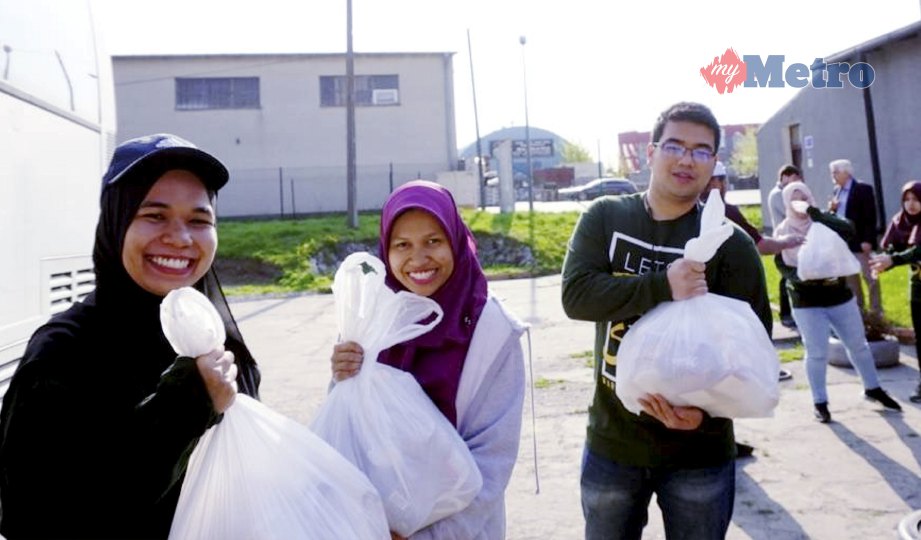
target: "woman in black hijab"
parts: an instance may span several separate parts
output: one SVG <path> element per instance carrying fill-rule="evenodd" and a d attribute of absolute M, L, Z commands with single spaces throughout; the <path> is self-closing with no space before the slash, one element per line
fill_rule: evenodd
<path fill-rule="evenodd" d="M 189 456 L 197 441 L 231 404 L 237 390 L 257 398 L 260 375 L 235 323 L 211 265 L 217 246 L 213 201 L 218 189 L 226 183 L 229 174 L 220 161 L 173 135 L 156 135 L 127 141 L 118 147 L 103 181 L 100 213 L 93 255 L 97 290 L 41 327 L 33 335 L 3 401 L 0 417 L 0 534 L 11 540 L 20 537 L 105 538 L 165 538 L 168 534 Z M 182 286 L 193 286 L 210 298 L 224 320 L 227 333 L 225 348 L 197 358 L 177 357 L 162 332 L 158 308 L 165 293 Z"/>

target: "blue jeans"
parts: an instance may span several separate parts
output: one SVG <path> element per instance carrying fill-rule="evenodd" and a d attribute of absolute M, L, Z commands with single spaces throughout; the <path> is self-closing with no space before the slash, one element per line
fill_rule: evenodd
<path fill-rule="evenodd" d="M 610 461 L 586 449 L 583 454 L 581 492 L 586 540 L 639 539 L 648 520 L 648 506 L 654 492 L 662 513 L 666 536 L 669 540 L 686 538 L 695 540 L 724 539 L 732 517 L 735 491 L 735 465 L 733 460 L 716 467 L 693 469 L 632 467 Z"/>
<path fill-rule="evenodd" d="M 806 352 L 805 365 L 814 403 L 828 403 L 826 383 L 828 343 L 832 327 L 844 346 L 848 358 L 859 374 L 866 390 L 880 387 L 874 359 L 867 343 L 862 318 L 854 298 L 836 306 L 799 308 L 793 307 L 792 314 L 802 338 Z"/>

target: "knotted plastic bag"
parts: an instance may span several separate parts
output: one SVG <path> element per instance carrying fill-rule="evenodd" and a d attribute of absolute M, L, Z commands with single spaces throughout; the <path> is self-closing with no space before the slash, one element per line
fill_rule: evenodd
<path fill-rule="evenodd" d="M 463 439 L 425 393 L 411 374 L 376 361 L 380 351 L 423 334 L 436 326 L 444 315 L 436 301 L 406 291 L 394 292 L 384 284 L 385 267 L 379 259 L 367 253 L 355 253 L 345 259 L 335 274 L 333 286 L 340 339 L 359 343 L 365 352 L 362 367 L 357 375 L 336 384 L 319 410 L 311 428 L 367 475 L 381 495 L 390 529 L 405 537 L 438 520 L 464 509 L 481 489 L 482 477 Z M 434 315 L 434 319 L 424 324 L 419 322 Z"/>
<path fill-rule="evenodd" d="M 797 266 L 797 276 L 802 280 L 811 280 L 835 278 L 857 274 L 861 271 L 860 264 L 843 239 L 831 229 L 823 224 L 813 222 L 809 228 L 802 246 L 799 250 Z"/>
<path fill-rule="evenodd" d="M 390 539 L 390 535 L 378 493 L 365 476 L 308 428 L 272 410 L 242 393 L 225 413 L 222 422 L 207 430 L 192 452 L 169 535 L 170 539 L 242 540 L 291 538 L 325 540 L 332 538 Z M 161 323 L 165 334 L 178 355 L 199 356 L 223 345 L 223 322 L 208 299 L 192 288 L 182 288 L 169 293 L 161 304 Z"/>
<path fill-rule="evenodd" d="M 696 406 L 717 417 L 770 417 L 779 400 L 778 376 L 779 364 L 774 347 L 761 322 L 746 302 L 710 293 L 684 300 L 663 302 L 645 314 L 627 331 L 618 349 L 615 392 L 626 408 L 637 415 L 643 410 L 638 399 L 648 394 L 659 393 L 674 406 Z M 732 225 L 724 221 L 725 207 L 717 192 L 710 194 L 702 215 L 700 236 L 688 241 L 685 247 L 685 258 L 706 263 L 732 232 Z"/>
<path fill-rule="evenodd" d="M 203 355 L 223 346 L 226 338 L 226 333 L 223 321 L 215 308 L 208 298 L 192 287 L 183 287 L 169 292 L 161 302 L 160 309 L 161 327 L 170 344 L 178 354 L 193 358 Z"/>

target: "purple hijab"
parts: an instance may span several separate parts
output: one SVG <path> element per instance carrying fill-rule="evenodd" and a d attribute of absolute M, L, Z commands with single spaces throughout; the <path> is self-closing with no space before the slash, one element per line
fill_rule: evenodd
<path fill-rule="evenodd" d="M 454 271 L 446 282 L 430 297 L 440 305 L 444 313 L 442 321 L 431 331 L 412 340 L 394 346 L 380 353 L 379 361 L 412 374 L 433 402 L 452 424 L 456 424 L 456 395 L 468 348 L 477 322 L 487 299 L 487 282 L 476 255 L 476 244 L 473 235 L 461 219 L 451 193 L 441 185 L 428 181 L 419 180 L 406 183 L 394 191 L 383 206 L 381 219 L 380 252 L 387 271 L 385 283 L 394 291 L 407 290 L 394 276 L 389 263 L 389 239 L 395 221 L 404 212 L 415 209 L 427 211 L 438 220 L 451 244 L 454 260 Z"/>

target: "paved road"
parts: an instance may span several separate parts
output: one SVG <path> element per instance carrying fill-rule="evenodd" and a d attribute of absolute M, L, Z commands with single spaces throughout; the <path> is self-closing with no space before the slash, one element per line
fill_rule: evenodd
<path fill-rule="evenodd" d="M 591 201 L 577 201 L 564 200 L 560 201 L 534 201 L 534 211 L 547 213 L 576 211 L 580 212 L 584 210 Z M 755 189 L 747 190 L 735 190 L 727 191 L 726 196 L 727 202 L 738 205 L 758 205 L 761 201 L 761 194 L 759 190 Z M 527 212 L 530 206 L 528 201 L 516 201 L 515 206 L 515 212 Z M 494 213 L 499 213 L 499 206 L 489 206 L 485 209 L 489 212 Z"/>
<path fill-rule="evenodd" d="M 912 510 L 921 508 L 921 408 L 906 399 L 919 376 L 911 347 L 903 347 L 900 366 L 879 371 L 883 384 L 906 408 L 902 415 L 884 412 L 877 406 L 862 399 L 860 382 L 853 370 L 829 367 L 828 383 L 834 424 L 820 425 L 811 418 L 811 400 L 801 361 L 787 364 L 795 378 L 781 384 L 781 401 L 773 418 L 737 421 L 737 438 L 756 446 L 755 457 L 738 462 L 735 512 L 728 539 L 871 539 L 896 538 L 897 523 Z M 530 396 L 526 396 L 521 451 L 507 494 L 509 540 L 582 539 L 583 522 L 579 502 L 578 474 L 588 405 L 591 398 L 592 376 L 584 354 L 591 347 L 593 327 L 589 323 L 570 321 L 560 307 L 559 276 L 491 282 L 491 288 L 521 318 L 532 324 L 533 368 L 538 387 L 534 393 L 536 415 L 532 423 Z M 336 334 L 331 294 L 232 302 L 232 308 L 248 341 L 263 371 L 262 400 L 270 406 L 306 424 L 325 396 L 329 378 L 328 359 Z M 664 538 L 657 508 L 653 503 L 645 538 Z M 533 442 L 536 431 L 541 493 L 535 494 Z"/>

